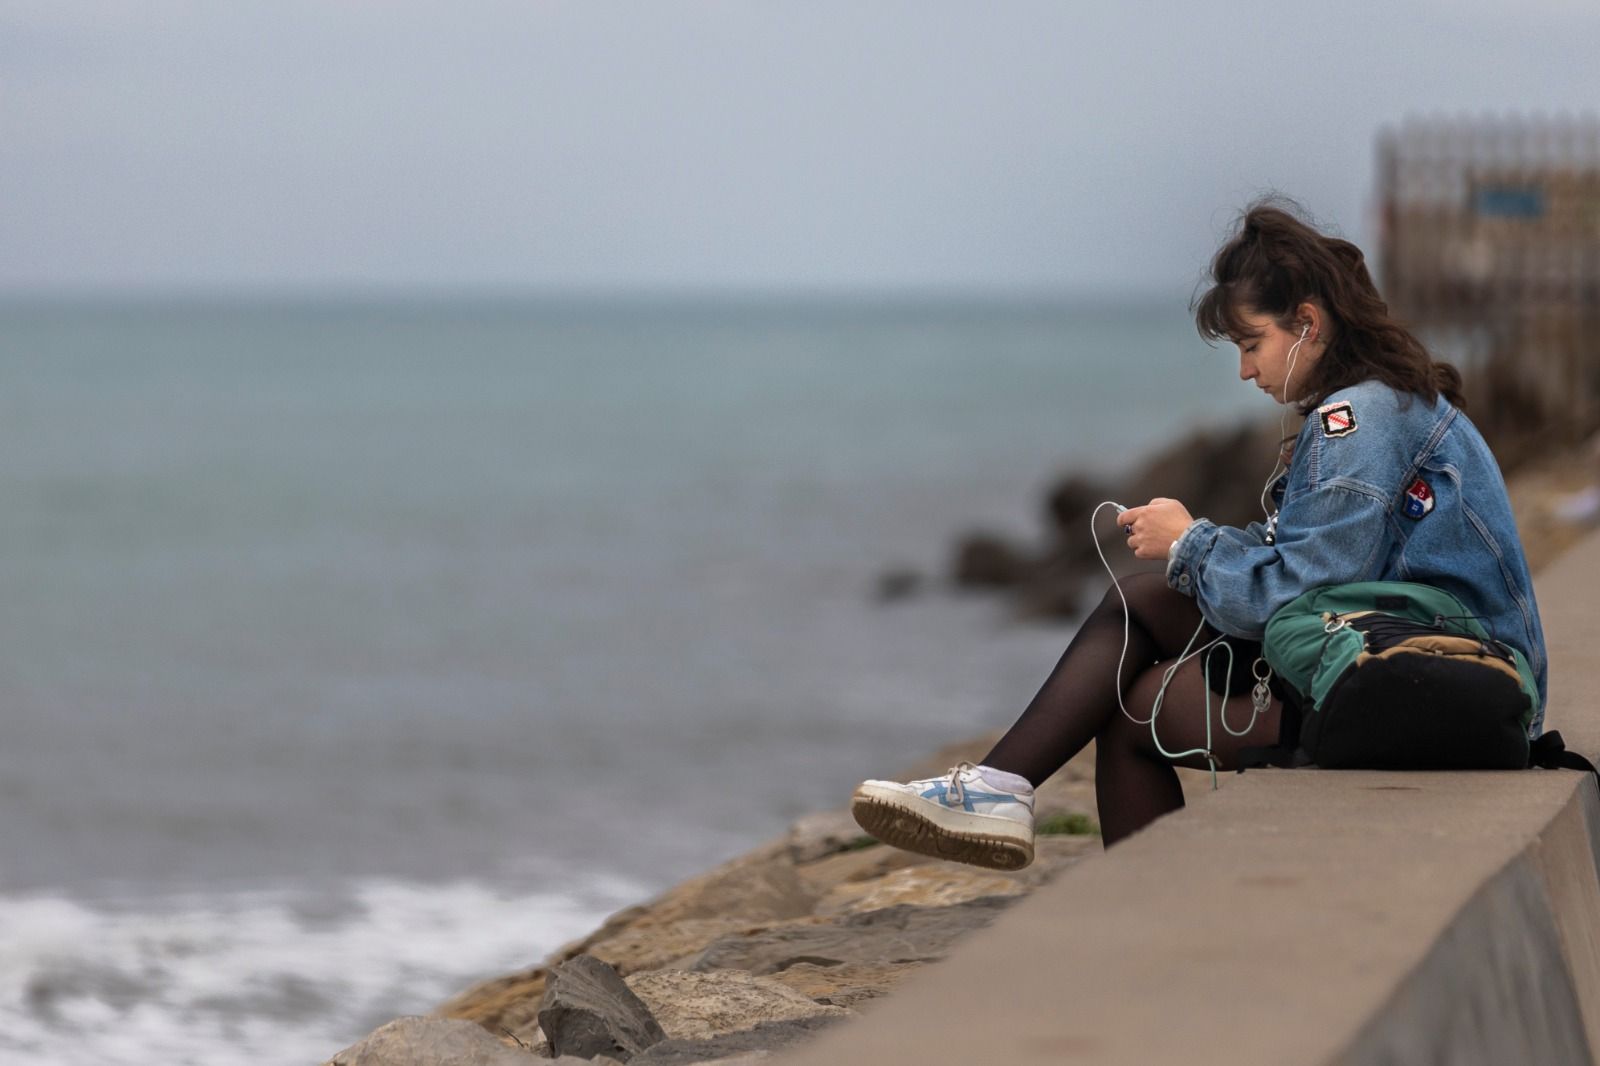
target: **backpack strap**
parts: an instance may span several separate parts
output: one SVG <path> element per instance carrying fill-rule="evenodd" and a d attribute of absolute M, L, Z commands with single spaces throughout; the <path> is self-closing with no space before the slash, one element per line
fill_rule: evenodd
<path fill-rule="evenodd" d="M 1567 750 L 1559 731 L 1547 731 L 1530 743 L 1529 766 L 1550 769 L 1562 768 L 1586 771 L 1595 775 L 1600 783 L 1600 771 L 1592 762 L 1575 752 Z"/>

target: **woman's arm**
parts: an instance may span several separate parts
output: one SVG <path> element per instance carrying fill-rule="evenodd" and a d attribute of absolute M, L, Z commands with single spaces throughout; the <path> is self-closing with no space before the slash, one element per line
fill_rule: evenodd
<path fill-rule="evenodd" d="M 1387 500 L 1365 487 L 1343 483 L 1328 486 L 1291 498 L 1281 513 L 1275 543 L 1269 545 L 1249 531 L 1216 525 L 1205 519 L 1196 520 L 1174 545 L 1167 576 L 1170 587 L 1195 597 L 1205 617 L 1216 628 L 1231 635 L 1259 640 L 1267 621 L 1277 609 L 1311 588 L 1379 578 L 1384 565 L 1390 534 Z"/>
<path fill-rule="evenodd" d="M 1202 518 L 1187 526 L 1172 544 L 1167 574 L 1169 586 L 1194 597 L 1208 621 L 1219 630 L 1237 636 L 1258 639 L 1268 619 L 1285 603 L 1312 588 L 1383 577 L 1401 533 L 1396 511 L 1400 491 L 1437 441 L 1441 416 L 1426 404 L 1402 402 L 1402 396 L 1380 383 L 1369 382 L 1337 392 L 1306 421 L 1292 457 L 1273 543 L 1266 543 L 1265 528 L 1255 523 L 1243 530 L 1219 526 Z M 1344 416 L 1331 433 L 1320 415 L 1331 410 Z M 1152 530 L 1170 534 L 1174 514 L 1168 513 Z"/>

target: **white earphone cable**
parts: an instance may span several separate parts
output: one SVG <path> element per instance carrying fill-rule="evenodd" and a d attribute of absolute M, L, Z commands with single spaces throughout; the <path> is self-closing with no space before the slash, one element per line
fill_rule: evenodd
<path fill-rule="evenodd" d="M 1290 349 L 1284 387 L 1284 411 L 1280 413 L 1280 422 L 1279 445 L 1273 468 L 1259 495 L 1259 502 L 1270 527 L 1273 516 L 1266 500 L 1271 487 L 1278 477 L 1283 466 L 1282 441 L 1286 432 L 1287 407 L 1293 402 L 1288 393 L 1298 349 L 1305 340 L 1309 325 L 1303 328 L 1301 336 Z"/>
<path fill-rule="evenodd" d="M 1204 756 L 1210 769 L 1214 789 L 1217 783 L 1218 760 L 1213 751 L 1211 717 L 1211 689 L 1209 683 L 1209 657 L 1219 646 L 1227 652 L 1228 662 L 1218 718 L 1225 732 L 1234 737 L 1246 736 L 1252 729 L 1264 708 L 1252 699 L 1252 714 L 1244 730 L 1235 730 L 1227 723 L 1226 710 L 1234 663 L 1234 649 L 1222 635 L 1194 649 L 1206 625 L 1203 618 L 1178 657 L 1165 671 L 1148 719 L 1138 718 L 1128 709 L 1124 700 L 1121 681 L 1131 637 L 1131 614 L 1125 594 L 1101 547 L 1095 523 L 1102 508 L 1111 507 L 1120 512 L 1126 509 L 1114 501 L 1102 501 L 1091 513 L 1091 532 L 1098 555 L 1123 605 L 1124 623 L 1123 643 L 1117 666 L 1116 685 L 1118 704 L 1122 714 L 1135 725 L 1150 725 L 1154 745 L 1163 756 L 1174 761 L 1192 755 Z M 1156 726 L 1166 692 L 1179 668 L 1190 659 L 1201 654 L 1205 655 L 1201 682 L 1205 698 L 1205 747 L 1170 753 L 1161 743 Z M 1258 497 L 1270 529 L 1276 520 L 1267 505 L 1267 494 L 1283 468 L 1282 440 L 1286 430 L 1287 407 L 1293 402 L 1289 389 L 1298 352 L 1310 329 L 1308 324 L 1290 350 L 1284 385 L 1284 411 L 1280 416 L 1280 445 L 1273 469 Z"/>
<path fill-rule="evenodd" d="M 1123 510 L 1115 501 L 1103 501 L 1091 513 L 1091 532 L 1098 555 L 1123 605 L 1124 617 L 1124 636 L 1116 671 L 1118 705 L 1123 715 L 1135 725 L 1150 725 L 1153 743 L 1163 756 L 1174 761 L 1193 755 L 1204 756 L 1209 766 L 1215 788 L 1218 761 L 1213 751 L 1211 717 L 1211 690 L 1208 682 L 1210 654 L 1220 647 L 1227 652 L 1228 662 L 1221 704 L 1218 709 L 1218 717 L 1227 733 L 1235 737 L 1248 735 L 1261 711 L 1253 709 L 1250 720 L 1243 730 L 1235 731 L 1227 724 L 1226 709 L 1234 663 L 1232 646 L 1227 643 L 1224 636 L 1219 636 L 1197 648 L 1193 646 L 1204 631 L 1206 623 L 1202 620 L 1178 657 L 1164 672 L 1149 718 L 1138 718 L 1128 708 L 1124 700 L 1121 681 L 1131 636 L 1131 614 L 1125 594 L 1103 551 L 1094 524 L 1099 512 L 1107 507 Z M 1166 692 L 1179 668 L 1189 660 L 1202 654 L 1206 655 L 1201 683 L 1204 690 L 1206 737 L 1205 747 L 1170 753 L 1161 743 L 1156 725 Z"/>

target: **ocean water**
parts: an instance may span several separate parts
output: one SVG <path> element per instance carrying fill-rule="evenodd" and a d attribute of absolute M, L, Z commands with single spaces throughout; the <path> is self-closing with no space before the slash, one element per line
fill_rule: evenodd
<path fill-rule="evenodd" d="M 942 576 L 955 533 L 974 524 L 1033 536 L 1040 490 L 1064 471 L 1116 472 L 1194 423 L 1259 413 L 1262 398 L 1235 381 L 1233 356 L 1197 340 L 1180 298 L 1145 303 L 308 301 L 0 304 L 0 1060 L 50 1064 L 315 1063 L 394 1015 L 427 1010 L 476 979 L 530 964 L 611 912 L 778 832 L 799 813 L 842 804 L 853 782 L 1015 716 L 1053 664 L 1071 628 L 1013 623 L 1002 604 L 933 587 L 907 604 L 876 604 L 873 582 L 889 566 Z"/>

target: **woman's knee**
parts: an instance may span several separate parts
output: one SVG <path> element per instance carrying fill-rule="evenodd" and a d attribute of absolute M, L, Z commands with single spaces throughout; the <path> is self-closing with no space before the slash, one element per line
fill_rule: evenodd
<path fill-rule="evenodd" d="M 1125 700 L 1126 707 L 1119 706 L 1107 719 L 1095 737 L 1098 748 L 1106 751 L 1127 752 L 1139 751 L 1149 742 L 1150 726 L 1148 722 L 1139 723 L 1132 719 L 1140 716 L 1139 709 Z"/>
<path fill-rule="evenodd" d="M 1141 599 L 1150 595 L 1157 587 L 1169 591 L 1163 574 L 1152 571 L 1140 571 L 1119 578 L 1107 588 L 1104 601 L 1118 603 L 1122 602 L 1118 592 L 1119 585 L 1123 595 L 1132 603 L 1137 598 Z"/>
<path fill-rule="evenodd" d="M 1122 624 L 1125 599 L 1128 622 L 1131 627 L 1146 634 L 1156 646 L 1161 658 L 1173 654 L 1194 631 L 1200 620 L 1200 612 L 1194 600 L 1170 588 L 1161 572 L 1141 572 L 1121 579 L 1121 595 L 1116 586 L 1111 587 L 1094 614 L 1101 619 L 1113 617 L 1118 625 Z"/>
<path fill-rule="evenodd" d="M 1108 587 L 1095 613 L 1114 613 L 1120 621 L 1126 602 L 1126 608 L 1130 615 L 1136 618 L 1158 609 L 1160 604 L 1176 595 L 1167 585 L 1162 574 L 1151 572 L 1139 572 L 1121 578 Z"/>

